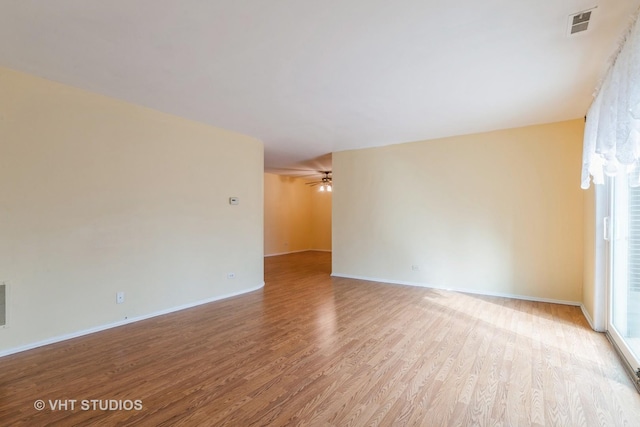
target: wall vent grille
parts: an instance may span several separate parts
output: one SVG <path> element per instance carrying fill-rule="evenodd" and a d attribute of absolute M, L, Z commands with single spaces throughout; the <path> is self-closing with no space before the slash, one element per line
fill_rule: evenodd
<path fill-rule="evenodd" d="M 0 327 L 6 326 L 7 322 L 7 286 L 4 282 L 0 282 Z"/>

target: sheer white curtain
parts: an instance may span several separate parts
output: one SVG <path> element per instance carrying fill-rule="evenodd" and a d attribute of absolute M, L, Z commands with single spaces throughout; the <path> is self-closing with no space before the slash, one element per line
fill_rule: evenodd
<path fill-rule="evenodd" d="M 588 112 L 585 128 L 581 188 L 589 188 L 592 176 L 594 184 L 603 184 L 605 175 L 614 176 L 622 172 L 628 173 L 631 187 L 640 186 L 640 19 L 634 22 L 618 54 Z"/>

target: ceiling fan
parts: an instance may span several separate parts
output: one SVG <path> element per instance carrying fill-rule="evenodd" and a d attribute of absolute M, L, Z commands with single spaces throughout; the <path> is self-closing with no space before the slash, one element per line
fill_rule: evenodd
<path fill-rule="evenodd" d="M 308 182 L 305 184 L 313 187 L 314 186 L 320 185 L 319 191 L 322 192 L 326 191 L 328 192 L 332 192 L 332 176 L 331 178 L 332 172 L 330 171 L 319 171 L 319 173 L 324 174 L 320 181 L 316 181 Z"/>

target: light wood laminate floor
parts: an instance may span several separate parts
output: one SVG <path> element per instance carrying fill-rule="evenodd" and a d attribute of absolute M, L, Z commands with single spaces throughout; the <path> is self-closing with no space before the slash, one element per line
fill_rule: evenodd
<path fill-rule="evenodd" d="M 330 277 L 330 253 L 308 252 L 265 259 L 266 286 L 263 290 L 33 350 L 0 359 L 0 425 L 110 425 L 114 424 L 165 425 L 268 425 L 355 426 L 376 425 L 463 426 L 640 426 L 640 398 L 604 335 L 592 331 L 577 307 L 490 297 Z M 142 400 L 142 410 L 82 410 L 80 402 L 88 400 Z M 75 410 L 34 410 L 35 400 L 77 399 Z"/>

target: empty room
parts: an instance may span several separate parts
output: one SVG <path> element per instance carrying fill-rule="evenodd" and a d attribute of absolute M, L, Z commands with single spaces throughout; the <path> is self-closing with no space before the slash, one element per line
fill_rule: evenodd
<path fill-rule="evenodd" d="M 285 426 L 640 426 L 640 0 L 466 0 L 184 1 L 0 0 L 0 425 Z"/>

